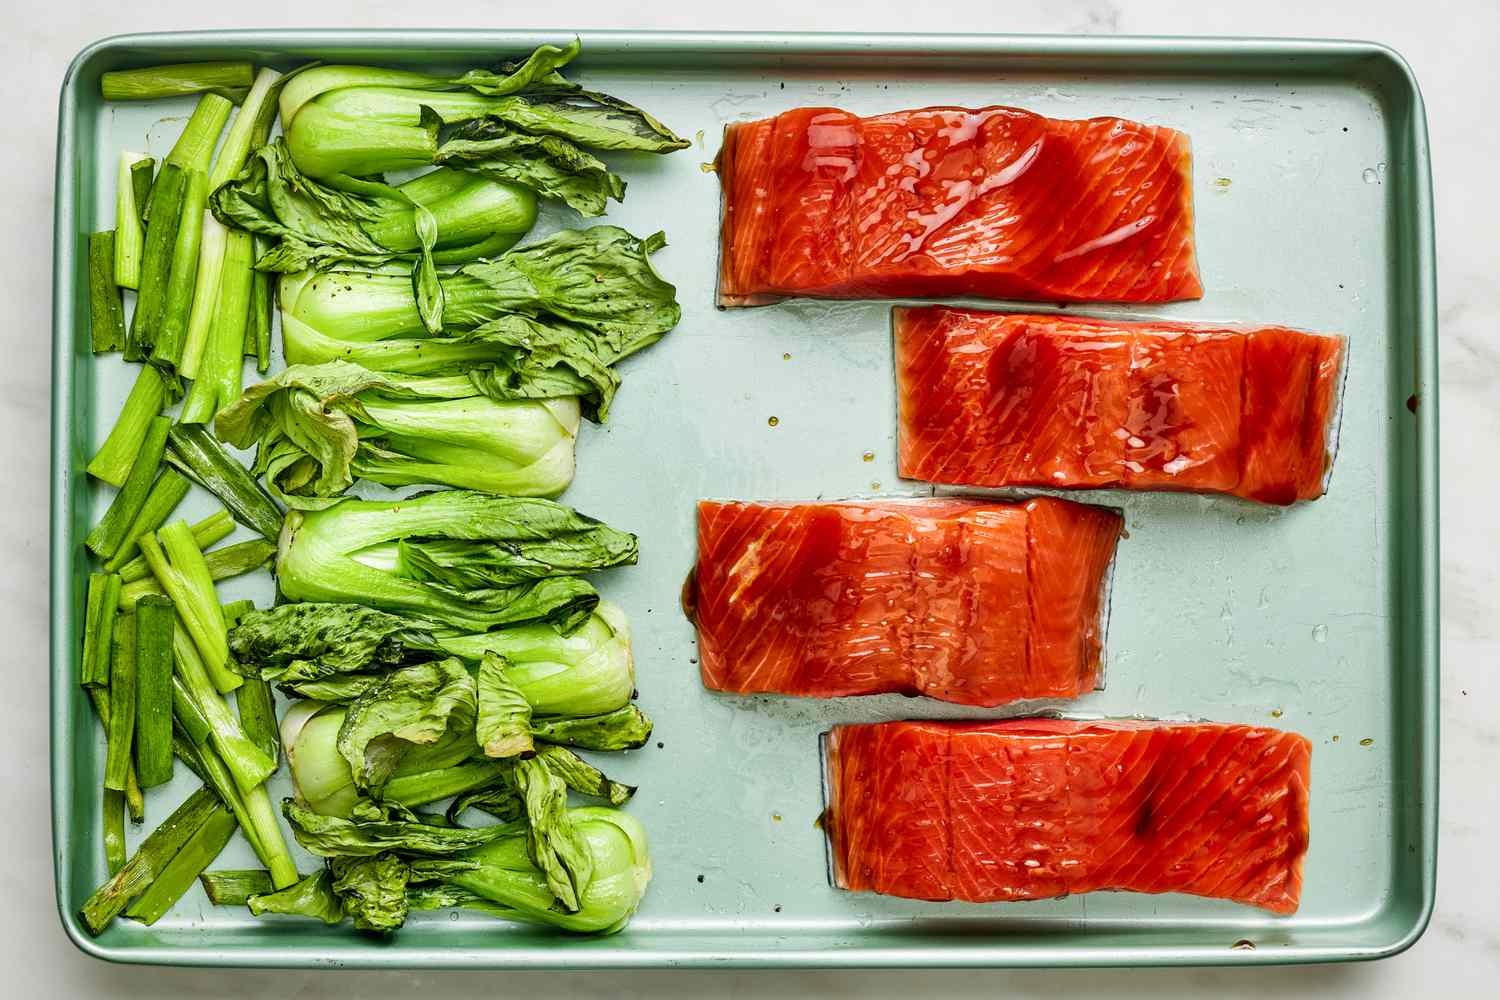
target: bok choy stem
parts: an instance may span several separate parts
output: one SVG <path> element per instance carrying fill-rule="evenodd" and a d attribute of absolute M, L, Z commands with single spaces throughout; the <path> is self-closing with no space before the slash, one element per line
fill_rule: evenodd
<path fill-rule="evenodd" d="M 209 92 L 231 96 L 237 101 L 252 84 L 254 70 L 252 63 L 236 61 L 205 62 L 163 65 L 126 70 L 110 71 L 102 74 L 100 81 L 101 95 L 107 101 L 153 100 Z"/>

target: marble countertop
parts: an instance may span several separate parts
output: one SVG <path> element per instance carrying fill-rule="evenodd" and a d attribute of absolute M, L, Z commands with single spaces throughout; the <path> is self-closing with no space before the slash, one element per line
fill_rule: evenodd
<path fill-rule="evenodd" d="M 55 915 L 46 759 L 47 540 L 52 177 L 57 85 L 76 50 L 98 37 L 131 31 L 252 27 L 514 27 L 900 31 L 912 28 L 911 5 L 848 0 L 763 0 L 746 8 L 672 0 L 628 7 L 589 0 L 557 5 L 452 0 L 429 6 L 386 0 L 261 0 L 256 4 L 214 5 L 186 0 L 140 0 L 124 5 L 57 0 L 0 13 L 8 131 L 0 150 L 0 176 L 7 178 L 7 237 L 1 249 L 11 345 L 0 371 L 0 468 L 11 469 L 0 528 L 5 565 L 0 630 L 19 652 L 8 670 L 20 678 L 0 719 L 0 768 L 11 805 L 1 835 L 0 955 L 16 996 L 94 997 L 253 996 L 496 996 L 541 991 L 555 997 L 828 995 L 868 997 L 1034 995 L 1301 995 L 1315 991 L 1344 996 L 1481 995 L 1500 981 L 1500 896 L 1493 851 L 1500 801 L 1493 793 L 1492 757 L 1500 749 L 1495 662 L 1500 662 L 1500 530 L 1484 499 L 1500 488 L 1494 442 L 1500 439 L 1500 340 L 1487 317 L 1500 309 L 1494 250 L 1500 205 L 1489 184 L 1500 157 L 1500 132 L 1489 126 L 1500 91 L 1500 63 L 1492 51 L 1500 32 L 1500 5 L 1491 0 L 1274 0 L 1222 5 L 1193 0 L 1035 0 L 998 4 L 990 0 L 928 0 L 916 27 L 933 31 L 1265 35 L 1368 38 L 1390 44 L 1412 64 L 1427 100 L 1436 185 L 1443 415 L 1442 822 L 1436 916 L 1422 941 L 1402 956 L 1373 964 L 1282 969 L 1013 972 L 725 973 L 455 973 L 221 972 L 115 967 L 84 957 L 67 941 Z"/>

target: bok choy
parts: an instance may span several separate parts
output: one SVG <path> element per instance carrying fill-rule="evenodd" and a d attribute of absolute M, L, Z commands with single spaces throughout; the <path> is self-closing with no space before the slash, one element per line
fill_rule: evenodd
<path fill-rule="evenodd" d="M 392 486 L 425 483 L 477 489 L 516 496 L 555 496 L 571 482 L 580 412 L 577 398 L 496 401 L 483 394 L 467 376 L 417 378 L 381 375 L 343 361 L 313 366 L 294 365 L 272 379 L 248 389 L 238 402 L 219 412 L 215 427 L 220 439 L 241 448 L 258 446 L 253 473 L 263 475 L 274 494 L 291 508 L 326 508 L 359 477 Z"/>
<path fill-rule="evenodd" d="M 355 601 L 385 610 L 410 612 L 456 629 L 481 630 L 529 621 L 551 621 L 566 629 L 581 623 L 598 604 L 598 593 L 579 575 L 636 561 L 637 538 L 551 501 L 453 490 L 382 502 L 346 499 L 322 511 L 289 511 L 280 537 L 276 571 L 281 592 L 291 601 Z"/>

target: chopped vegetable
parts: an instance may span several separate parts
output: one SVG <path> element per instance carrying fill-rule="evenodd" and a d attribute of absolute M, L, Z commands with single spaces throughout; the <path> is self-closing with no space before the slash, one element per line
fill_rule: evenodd
<path fill-rule="evenodd" d="M 131 527 L 145 506 L 163 456 L 170 422 L 164 417 L 155 417 L 148 428 L 129 474 L 104 516 L 85 540 L 86 547 L 102 559 L 112 559 L 125 544 Z"/>
<path fill-rule="evenodd" d="M 112 642 L 122 579 L 116 574 L 91 573 L 88 582 L 85 610 L 85 626 L 81 666 L 80 684 L 85 688 L 107 688 L 109 683 Z M 107 725 L 108 714 L 103 712 L 102 716 Z"/>
<path fill-rule="evenodd" d="M 234 816 L 221 805 L 216 807 L 146 889 L 126 911 L 126 915 L 148 925 L 155 923 L 190 888 L 197 877 L 224 849 L 237 826 Z"/>
<path fill-rule="evenodd" d="M 531 728 L 533 737 L 539 741 L 601 751 L 635 749 L 645 745 L 652 731 L 652 723 L 635 705 L 630 704 L 610 712 L 590 717 L 563 717 L 533 720 Z"/>
<path fill-rule="evenodd" d="M 143 153 L 123 152 L 120 157 L 117 174 L 113 277 L 118 287 L 137 289 L 140 281 L 141 259 L 144 243 L 144 212 L 155 169 L 155 160 Z M 144 191 L 137 179 L 143 176 L 145 180 Z"/>
<path fill-rule="evenodd" d="M 213 584 L 213 578 L 186 522 L 177 521 L 163 527 L 159 533 L 160 542 L 153 536 L 142 537 L 140 545 L 157 581 L 172 600 L 215 688 L 222 693 L 232 690 L 242 682 L 242 678 L 230 669 L 226 626 Z"/>
<path fill-rule="evenodd" d="M 207 787 L 201 787 L 190 796 L 154 831 L 141 844 L 134 856 L 84 903 L 79 913 L 80 921 L 88 932 L 96 936 L 143 891 L 152 883 L 184 845 L 219 807 L 217 797 Z"/>
<path fill-rule="evenodd" d="M 211 92 L 237 100 L 242 99 L 244 90 L 251 85 L 254 69 L 249 62 L 218 61 L 155 66 L 128 70 L 110 71 L 102 74 L 100 84 L 102 98 L 112 101 L 148 100 Z"/>
<path fill-rule="evenodd" d="M 169 430 L 167 460 L 221 500 L 239 522 L 258 532 L 269 541 L 277 541 L 282 528 L 282 514 L 242 464 L 227 454 L 208 431 L 202 427 L 177 424 Z"/>
<path fill-rule="evenodd" d="M 90 307 L 90 327 L 92 351 L 97 354 L 123 350 L 126 334 L 122 294 L 116 283 L 114 270 L 116 237 L 114 231 L 91 233 L 88 243 Z"/>
<path fill-rule="evenodd" d="M 135 714 L 135 760 L 139 783 L 144 789 L 169 782 L 173 773 L 172 732 L 173 666 L 173 639 L 176 625 L 172 603 L 165 597 L 147 596 L 136 605 L 135 699 L 132 708 Z M 124 693 L 112 684 L 111 693 L 116 700 L 125 697 Z"/>
<path fill-rule="evenodd" d="M 252 387 L 236 403 L 220 411 L 215 430 L 221 439 L 238 447 L 258 446 L 252 473 L 263 474 L 274 495 L 291 507 L 317 509 L 327 506 L 359 477 L 392 486 L 432 482 L 514 496 L 554 496 L 572 481 L 579 410 L 576 398 L 498 402 L 481 394 L 466 376 L 417 378 L 382 375 L 342 361 L 313 366 L 293 365 L 271 380 Z"/>
<path fill-rule="evenodd" d="M 251 896 L 272 893 L 274 888 L 269 871 L 261 869 L 230 870 L 204 871 L 198 879 L 211 903 L 218 905 L 245 905 Z"/>
<path fill-rule="evenodd" d="M 542 197 L 561 201 L 587 218 L 605 213 L 608 199 L 622 202 L 626 188 L 625 180 L 609 171 L 605 163 L 567 140 L 553 136 L 528 134 L 497 119 L 479 119 L 464 123 L 438 149 L 433 162 L 465 169 L 496 181 L 509 182 L 534 189 Z"/>
<path fill-rule="evenodd" d="M 233 519 L 226 510 L 221 509 L 208 517 L 194 524 L 191 529 L 194 540 L 201 549 L 206 550 L 232 533 L 234 524 Z M 137 555 L 122 567 L 119 571 L 123 581 L 129 583 L 150 578 L 151 572 L 144 556 Z M 212 553 L 205 553 L 212 569 Z M 151 504 L 148 497 L 148 509 Z"/>
<path fill-rule="evenodd" d="M 256 539 L 209 550 L 203 554 L 204 563 L 207 567 L 210 579 L 215 582 L 247 573 L 267 565 L 275 555 L 276 547 L 270 543 Z M 124 584 L 119 595 L 119 606 L 124 612 L 133 609 L 136 602 L 145 594 L 166 593 L 155 576 Z M 195 543 L 198 533 L 193 532 Z"/>
<path fill-rule="evenodd" d="M 282 593 L 291 600 L 357 601 L 387 610 L 412 612 L 457 628 L 483 629 L 528 621 L 555 621 L 564 630 L 581 623 L 599 602 L 597 592 L 577 575 L 636 561 L 637 538 L 548 500 L 501 497 L 456 490 L 385 502 L 346 499 L 326 510 L 288 513 L 278 552 L 277 575 Z"/>
<path fill-rule="evenodd" d="M 110 657 L 110 711 L 106 730 L 107 748 L 103 784 L 106 789 L 125 792 L 127 772 L 131 765 L 137 707 L 136 686 L 137 662 L 141 652 L 141 635 L 136 623 L 124 618 L 126 634 L 134 638 L 134 651 L 120 650 Z M 153 637 L 148 633 L 148 641 Z"/>
<path fill-rule="evenodd" d="M 141 449 L 152 422 L 161 412 L 165 399 L 167 384 L 163 375 L 152 366 L 142 365 L 116 423 L 86 469 L 91 476 L 118 487 L 123 486 Z"/>
<path fill-rule="evenodd" d="M 201 169 L 189 169 L 185 175 L 178 227 L 172 251 L 161 315 L 151 353 L 152 363 L 175 371 L 182 358 L 196 280 L 202 235 L 202 220 L 207 198 L 207 174 Z"/>
<path fill-rule="evenodd" d="M 164 468 L 152 486 L 143 504 L 125 533 L 125 540 L 103 566 L 107 572 L 120 572 L 133 561 L 138 552 L 140 537 L 153 532 L 162 524 L 186 495 L 190 485 L 187 479 L 174 469 Z M 142 568 L 144 572 L 149 572 L 142 558 Z"/>
<path fill-rule="evenodd" d="M 179 626 L 174 635 L 175 670 L 187 697 L 191 699 L 210 727 L 210 742 L 221 758 L 233 777 L 235 785 L 241 793 L 248 793 L 261 784 L 276 768 L 276 763 L 247 736 L 235 715 L 231 712 L 212 684 L 197 649 L 185 630 Z"/>

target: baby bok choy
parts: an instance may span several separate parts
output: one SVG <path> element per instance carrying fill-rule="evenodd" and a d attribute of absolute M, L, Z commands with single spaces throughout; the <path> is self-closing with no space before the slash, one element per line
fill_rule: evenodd
<path fill-rule="evenodd" d="M 476 174 L 441 167 L 396 186 L 368 182 L 347 190 L 332 188 L 300 173 L 280 137 L 257 150 L 239 175 L 213 193 L 210 204 L 219 222 L 281 241 L 255 263 L 260 270 L 287 273 L 339 264 L 373 266 L 396 260 L 412 261 L 426 252 L 434 264 L 456 264 L 496 255 L 512 247 L 532 227 L 537 215 L 536 196 L 530 188 Z"/>
<path fill-rule="evenodd" d="M 293 365 L 272 379 L 248 389 L 239 401 L 219 412 L 215 425 L 218 438 L 240 448 L 258 447 L 253 473 L 263 474 L 273 493 L 291 508 L 326 508 L 359 477 L 388 485 L 439 484 L 518 496 L 554 496 L 566 488 L 574 474 L 574 445 L 581 415 L 576 396 L 547 399 L 491 399 L 467 376 L 412 377 L 378 374 L 353 364 L 337 361 L 319 365 Z"/>
<path fill-rule="evenodd" d="M 325 866 L 288 889 L 244 897 L 252 913 L 298 914 L 333 924 L 349 919 L 358 929 L 386 933 L 401 928 L 412 910 L 467 908 L 508 920 L 549 925 L 579 933 L 613 933 L 623 928 L 638 907 L 652 874 L 646 834 L 640 823 L 623 811 L 601 806 L 556 809 L 540 823 L 535 816 L 481 828 L 434 826 L 407 809 L 364 803 L 349 819 L 321 816 L 288 799 L 282 807 L 300 844 L 325 859 Z M 570 885 L 557 894 L 565 879 L 545 841 L 565 834 L 574 865 L 588 875 L 575 893 Z M 219 881 L 218 873 L 209 873 L 205 879 Z M 243 883 L 248 873 L 235 873 Z"/>
<path fill-rule="evenodd" d="M 371 370 L 412 375 L 466 374 L 495 399 L 579 396 L 585 417 L 602 419 L 620 382 L 614 364 L 656 342 L 676 325 L 681 315 L 674 288 L 653 269 L 649 256 L 665 244 L 660 234 L 641 240 L 616 227 L 601 226 L 562 233 L 439 277 L 443 302 L 441 335 L 429 335 L 411 280 L 404 273 L 342 269 L 283 276 L 279 290 L 285 353 L 289 364 L 317 364 L 342 359 Z"/>
<path fill-rule="evenodd" d="M 344 500 L 323 510 L 288 512 L 279 542 L 276 576 L 283 596 L 294 601 L 358 602 L 385 610 L 418 615 L 451 629 L 476 631 L 525 622 L 552 622 L 565 631 L 581 624 L 598 605 L 598 592 L 579 576 L 608 567 L 636 562 L 637 538 L 552 501 L 451 490 L 392 501 Z"/>
<path fill-rule="evenodd" d="M 549 623 L 530 623 L 477 634 L 448 635 L 422 618 L 399 615 L 355 604 L 321 603 L 286 604 L 245 614 L 228 635 L 236 663 L 291 694 L 331 702 L 347 702 L 365 692 L 390 670 L 431 659 L 457 657 L 472 669 L 478 667 L 487 652 L 504 658 L 507 676 L 528 704 L 534 717 L 595 717 L 614 712 L 630 703 L 635 681 L 628 623 L 620 607 L 603 600 L 580 625 L 564 633 Z"/>
<path fill-rule="evenodd" d="M 354 179 L 433 163 L 441 153 L 440 128 L 484 119 L 532 136 L 551 136 L 573 147 L 665 153 L 690 144 L 646 112 L 609 95 L 587 90 L 557 72 L 579 54 L 580 46 L 576 40 L 565 47 L 541 45 L 523 63 L 503 65 L 498 73 L 478 68 L 454 77 L 406 71 L 347 65 L 318 66 L 304 72 L 281 93 L 281 117 L 291 155 L 303 173 L 338 186 Z M 546 164 L 548 175 L 569 169 L 567 156 Z M 519 159 L 506 149 L 496 158 Z"/>

